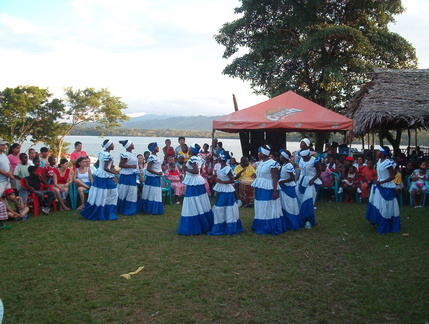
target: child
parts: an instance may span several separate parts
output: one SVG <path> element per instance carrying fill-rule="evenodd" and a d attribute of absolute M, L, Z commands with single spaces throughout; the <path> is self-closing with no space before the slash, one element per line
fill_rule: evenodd
<path fill-rule="evenodd" d="M 46 181 L 47 184 L 49 184 L 52 182 L 56 168 L 56 158 L 52 156 L 51 155 L 48 159 L 48 165 L 47 163 L 44 167 L 44 174 Z M 42 163 L 42 160 L 41 161 Z"/>
<path fill-rule="evenodd" d="M 396 174 L 394 179 L 393 182 L 394 182 L 396 186 L 395 195 L 399 195 L 398 194 L 404 187 L 404 185 L 402 181 L 402 175 L 399 170 L 399 164 L 396 164 L 395 170 Z"/>
<path fill-rule="evenodd" d="M 19 183 L 19 180 L 29 176 L 28 169 L 29 166 L 28 161 L 28 157 L 26 153 L 21 153 L 20 152 L 19 157 L 21 163 L 17 165 L 14 171 L 14 176 L 16 180 L 17 178 L 17 186 L 19 197 L 23 200 L 21 201 L 26 201 L 27 199 L 27 190 L 23 189 L 22 188 Z"/>
<path fill-rule="evenodd" d="M 37 171 L 37 168 L 34 166 L 29 166 L 28 170 L 29 172 L 29 176 L 23 179 L 25 185 L 31 193 L 36 195 L 39 201 L 39 210 L 45 214 L 49 214 L 51 202 L 55 199 L 55 192 L 48 190 L 40 190 L 42 185 L 46 185 L 45 181 Z M 45 206 L 43 206 L 44 198 L 45 194 L 47 197 L 45 202 Z"/>
<path fill-rule="evenodd" d="M 330 198 L 331 196 L 331 191 L 335 184 L 335 177 L 331 169 L 327 167 L 326 162 L 321 162 L 323 163 L 320 163 L 321 170 L 320 179 L 322 182 L 321 188 L 327 188 L 328 193 Z"/>
<path fill-rule="evenodd" d="M 175 163 L 169 163 L 169 168 L 165 173 L 165 178 L 169 181 L 170 181 L 172 189 L 173 189 L 175 198 L 176 204 L 180 204 L 179 199 L 179 197 L 184 195 L 185 191 L 185 186 L 186 185 L 182 184 L 183 179 L 183 175 L 178 171 Z"/>
<path fill-rule="evenodd" d="M 28 217 L 27 212 L 28 214 L 29 209 L 28 207 L 24 207 L 24 204 L 22 199 L 16 195 L 13 189 L 9 188 L 4 191 L 5 200 L 4 203 L 6 204 L 7 212 L 8 219 L 13 220 L 26 220 Z"/>
<path fill-rule="evenodd" d="M 5 203 L 3 202 L 1 198 L 0 199 L 0 229 L 11 229 L 11 226 L 3 224 L 3 221 L 8 219 L 7 210 Z"/>
<path fill-rule="evenodd" d="M 346 195 L 345 203 L 352 203 L 353 201 L 353 196 L 357 188 L 357 181 L 358 175 L 357 170 L 353 165 L 349 165 L 345 167 L 344 176 L 344 178 L 341 183 L 340 193 L 342 192 L 341 188 L 345 191 Z"/>
<path fill-rule="evenodd" d="M 420 169 L 415 170 L 411 176 L 411 185 L 409 191 L 411 194 L 412 198 L 414 202 L 414 208 L 421 208 L 424 195 L 423 188 L 425 185 L 425 183 L 428 179 L 427 163 L 428 162 L 424 161 L 420 164 Z M 417 196 L 419 196 L 419 200 L 417 200 Z"/>

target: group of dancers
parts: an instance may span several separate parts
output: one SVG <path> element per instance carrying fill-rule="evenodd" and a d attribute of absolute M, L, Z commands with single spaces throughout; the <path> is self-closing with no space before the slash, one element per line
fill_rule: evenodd
<path fill-rule="evenodd" d="M 300 170 L 299 179 L 295 179 L 295 170 L 291 160 L 291 152 L 280 150 L 280 163 L 273 159 L 270 145 L 262 145 L 258 151 L 258 165 L 256 171 L 256 178 L 251 185 L 254 189 L 254 218 L 251 229 L 256 233 L 277 235 L 288 230 L 298 230 L 303 227 L 310 228 L 316 225 L 314 206 L 320 181 L 320 170 L 317 159 L 312 155 L 310 149 L 304 146 L 298 153 L 297 165 Z M 104 150 L 98 154 L 98 169 L 93 173 L 94 178 L 85 207 L 81 212 L 82 216 L 90 220 L 117 220 L 117 214 L 132 215 L 140 211 L 149 214 L 160 215 L 164 213 L 161 188 L 162 160 L 158 156 L 159 148 L 157 143 L 150 143 L 148 147 L 150 155 L 147 161 L 146 177 L 141 199 L 137 199 L 136 183 L 138 176 L 138 163 L 136 155 L 132 152 L 134 148 L 133 142 L 126 140 L 120 142 L 127 151 L 121 154 L 120 171 L 116 170 L 111 153 L 115 146 L 111 140 L 105 140 L 102 145 Z M 212 208 L 206 188 L 206 180 L 200 175 L 204 161 L 199 154 L 201 146 L 194 144 L 190 149 L 190 158 L 183 167 L 185 178 L 183 182 L 186 186 L 178 233 L 184 235 L 197 235 L 203 233 L 210 235 L 235 235 L 243 231 L 234 185 L 235 175 L 228 163 L 231 158 L 226 150 L 219 153 L 218 160 L 220 164 L 216 177 L 216 184 L 213 189 L 216 193 L 216 202 Z M 376 224 L 378 233 L 395 232 L 400 230 L 399 209 L 395 195 L 390 192 L 396 188 L 392 183 L 392 162 L 388 158 L 388 148 L 380 147 L 377 166 L 378 179 L 371 192 L 366 217 L 371 223 Z M 112 179 L 119 173 L 119 180 L 117 186 Z"/>

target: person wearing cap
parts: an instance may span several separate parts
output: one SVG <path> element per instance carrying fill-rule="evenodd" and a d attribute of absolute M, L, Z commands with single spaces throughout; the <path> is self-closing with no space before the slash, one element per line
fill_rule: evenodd
<path fill-rule="evenodd" d="M 182 210 L 177 232 L 181 235 L 196 235 L 209 232 L 213 228 L 214 218 L 206 188 L 204 179 L 201 175 L 201 169 L 204 162 L 198 154 L 200 150 L 200 146 L 198 144 L 194 144 L 190 149 L 191 156 L 187 163 L 182 167 L 186 173 L 183 183 L 186 187 Z"/>
<path fill-rule="evenodd" d="M 162 199 L 161 176 L 163 175 L 162 168 L 162 161 L 157 155 L 159 148 L 156 142 L 148 144 L 148 148 L 151 153 L 147 161 L 146 178 L 142 193 L 142 197 L 138 203 L 138 210 L 148 214 L 159 215 L 164 214 L 164 209 Z"/>
<path fill-rule="evenodd" d="M 229 152 L 222 151 L 219 155 L 220 168 L 217 173 L 216 180 L 216 184 L 213 190 L 217 193 L 216 202 L 212 209 L 214 217 L 214 224 L 212 230 L 206 233 L 209 235 L 235 235 L 243 231 L 242 223 L 239 217 L 238 205 L 235 198 L 235 190 L 233 185 L 235 181 L 233 173 L 230 166 L 226 162 L 230 159 Z"/>
<path fill-rule="evenodd" d="M 378 161 L 376 165 L 377 173 L 377 179 L 371 189 L 370 195 L 366 211 L 366 219 L 372 224 L 376 224 L 377 232 L 381 234 L 391 232 L 398 232 L 401 227 L 399 205 L 395 193 L 396 186 L 393 181 L 395 177 L 395 163 L 389 159 L 389 148 L 385 146 L 380 146 L 376 154 L 377 154 Z"/>
<path fill-rule="evenodd" d="M 109 220 L 114 220 L 118 219 L 117 214 L 117 204 L 118 196 L 116 184 L 113 179 L 119 172 L 115 169 L 114 162 L 111 152 L 114 148 L 113 140 L 106 139 L 101 146 L 105 149 L 98 154 L 98 161 L 94 164 L 99 166 L 93 174 L 93 183 L 89 190 L 88 197 L 85 207 L 80 213 L 84 218 L 91 220 L 98 220 L 102 221 Z"/>
<path fill-rule="evenodd" d="M 134 144 L 129 140 L 118 141 L 125 148 L 126 152 L 120 154 L 120 160 L 119 167 L 121 168 L 119 173 L 120 175 L 117 188 L 118 192 L 118 199 L 117 208 L 119 214 L 126 215 L 133 215 L 137 213 L 137 174 L 139 173 L 138 168 L 138 160 L 136 154 L 132 152 L 134 149 Z"/>
<path fill-rule="evenodd" d="M 319 165 L 319 160 L 312 156 L 310 150 L 306 149 L 307 150 L 301 150 L 299 154 L 301 158 L 299 159 L 298 164 L 301 170 L 296 190 L 297 195 L 300 206 L 300 211 L 301 223 L 307 228 L 309 228 L 316 225 L 314 209 L 315 209 L 314 205 L 316 200 L 318 187 L 322 183 L 319 178 L 321 173 Z"/>
<path fill-rule="evenodd" d="M 11 187 L 10 182 L 10 181 L 14 179 L 14 178 L 11 165 L 6 153 L 6 148 L 7 142 L 1 138 L 0 139 L 0 198 L 3 194 L 4 190 Z"/>
<path fill-rule="evenodd" d="M 283 225 L 282 218 L 283 216 L 281 202 L 279 198 L 278 191 L 279 187 L 278 182 L 278 172 L 280 168 L 279 163 L 269 158 L 271 148 L 267 144 L 258 149 L 258 157 L 260 162 L 256 171 L 256 180 L 250 185 L 255 188 L 254 209 L 255 210 L 254 219 L 252 225 L 252 230 L 259 234 L 268 234 L 277 235 L 287 230 Z"/>
<path fill-rule="evenodd" d="M 296 193 L 295 170 L 290 160 L 291 153 L 288 151 L 280 150 L 280 160 L 283 164 L 281 169 L 280 176 L 279 184 L 281 189 L 279 194 L 282 207 L 284 226 L 288 229 L 294 230 L 298 230 L 302 227 L 299 208 L 299 205 Z"/>
<path fill-rule="evenodd" d="M 13 189 L 9 188 L 4 191 L 5 200 L 4 202 L 7 208 L 7 211 L 8 219 L 13 220 L 26 220 L 28 217 L 29 208 L 25 205 L 22 198 L 16 195 L 15 191 Z"/>

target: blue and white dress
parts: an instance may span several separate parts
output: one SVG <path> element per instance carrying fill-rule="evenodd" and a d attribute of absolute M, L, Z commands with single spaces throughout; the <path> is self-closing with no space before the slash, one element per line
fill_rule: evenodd
<path fill-rule="evenodd" d="M 120 175 L 117 188 L 118 192 L 118 205 L 117 203 L 118 213 L 124 215 L 133 215 L 137 213 L 137 190 L 136 175 L 138 172 L 138 167 L 134 168 L 122 168 L 120 171 Z M 125 165 L 138 165 L 138 160 L 136 154 L 129 152 L 121 153 L 120 157 L 126 159 Z"/>
<path fill-rule="evenodd" d="M 113 158 L 110 153 L 106 151 L 103 151 L 98 154 L 99 167 L 93 174 L 93 183 L 89 190 L 88 199 L 84 209 L 79 213 L 88 220 L 117 220 L 117 202 L 118 196 L 116 184 L 113 180 L 114 174 L 105 171 L 104 166 L 105 162 L 108 162 L 108 168 L 110 168 L 113 162 Z"/>
<path fill-rule="evenodd" d="M 303 158 L 299 158 L 298 164 L 301 170 L 300 173 L 300 177 L 296 189 L 297 196 L 300 208 L 301 226 L 304 226 L 306 221 L 310 222 L 312 226 L 316 225 L 314 209 L 314 205 L 316 200 L 318 187 L 322 184 L 321 180 L 318 178 L 316 178 L 311 186 L 308 182 L 315 177 L 316 173 L 316 169 L 315 165 L 319 163 L 319 159 L 314 158 L 316 157 L 311 156 L 309 160 L 305 162 Z"/>
<path fill-rule="evenodd" d="M 214 224 L 212 230 L 206 233 L 209 235 L 235 235 L 243 231 L 241 220 L 239 218 L 239 212 L 235 197 L 235 190 L 233 185 L 231 184 L 216 183 L 216 184 L 213 190 L 217 192 L 217 196 L 215 204 L 212 209 L 214 217 Z M 227 165 L 223 168 L 217 171 L 217 177 L 222 181 L 226 181 L 230 180 L 228 174 L 232 172 L 231 167 Z"/>
<path fill-rule="evenodd" d="M 396 184 L 392 181 L 372 186 L 366 212 L 366 219 L 370 221 L 371 224 L 377 224 L 377 232 L 381 234 L 389 232 L 398 232 L 401 228 L 399 207 L 395 192 Z M 388 168 L 390 167 L 395 168 L 395 163 L 388 159 L 386 159 L 382 162 L 378 161 L 376 165 L 377 173 L 377 181 L 383 181 L 390 177 Z"/>
<path fill-rule="evenodd" d="M 209 198 L 205 186 L 205 180 L 199 173 L 195 174 L 187 172 L 183 182 L 186 186 L 185 196 L 183 202 L 182 212 L 178 228 L 178 234 L 185 235 L 196 235 L 209 232 L 212 229 L 214 220 Z M 200 171 L 204 161 L 198 156 L 192 156 L 186 164 L 187 168 L 192 169 L 192 164 L 196 164 Z"/>
<path fill-rule="evenodd" d="M 284 225 L 282 225 L 288 229 L 297 230 L 304 226 L 301 219 L 299 205 L 296 192 L 296 181 L 291 181 L 280 184 L 281 189 L 279 195 L 281 202 L 283 215 Z M 290 179 L 290 173 L 295 174 L 295 169 L 291 163 L 287 163 L 281 168 L 280 178 L 279 182 Z"/>
<path fill-rule="evenodd" d="M 270 234 L 277 235 L 287 230 L 283 226 L 284 222 L 282 222 L 283 213 L 280 199 L 273 200 L 273 182 L 271 173 L 271 169 L 275 168 L 277 172 L 280 168 L 280 166 L 276 161 L 269 159 L 266 161 L 261 161 L 256 170 L 256 180 L 250 185 L 255 188 L 254 210 L 255 212 L 252 228 L 257 234 Z"/>
<path fill-rule="evenodd" d="M 149 214 L 160 215 L 164 214 L 164 209 L 162 199 L 161 176 L 150 172 L 146 169 L 146 178 L 142 193 L 142 197 L 139 203 L 138 210 Z M 156 172 L 162 172 L 162 160 L 158 156 L 151 154 L 148 159 L 147 163 L 153 162 L 151 166 L 152 170 Z"/>

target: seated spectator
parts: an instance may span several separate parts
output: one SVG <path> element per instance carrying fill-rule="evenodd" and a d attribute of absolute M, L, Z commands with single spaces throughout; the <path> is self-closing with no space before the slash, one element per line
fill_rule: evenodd
<path fill-rule="evenodd" d="M 28 161 L 29 165 L 34 165 L 33 160 L 37 154 L 38 153 L 34 150 L 36 149 L 30 148 L 28 151 Z"/>
<path fill-rule="evenodd" d="M 28 217 L 27 213 L 28 215 L 29 208 L 25 206 L 25 205 L 22 198 L 17 196 L 16 195 L 14 190 L 10 188 L 4 191 L 5 201 L 4 199 L 5 206 L 6 204 L 8 219 L 11 220 L 26 220 Z"/>
<path fill-rule="evenodd" d="M 236 167 L 234 171 L 235 175 L 234 179 L 238 181 L 238 195 L 240 199 L 239 206 L 243 205 L 246 207 L 252 206 L 254 203 L 254 189 L 251 185 L 256 177 L 256 172 L 254 168 L 250 165 L 248 157 L 242 157 L 240 160 L 240 164 Z M 236 188 L 237 191 L 237 185 Z"/>
<path fill-rule="evenodd" d="M 65 200 L 68 196 L 69 186 L 73 179 L 73 171 L 69 167 L 69 163 L 66 158 L 62 158 L 58 166 L 54 171 L 53 182 L 53 186 L 56 196 L 56 197 L 60 204 L 60 210 L 65 211 L 71 210 L 65 205 Z"/>
<path fill-rule="evenodd" d="M 334 156 L 330 156 L 328 159 L 327 168 L 332 172 L 339 174 L 338 166 L 338 162 Z"/>
<path fill-rule="evenodd" d="M 235 158 L 233 157 L 231 157 L 229 163 L 230 166 L 232 171 L 233 171 L 233 174 L 235 169 L 238 164 Z"/>
<path fill-rule="evenodd" d="M 210 155 L 211 157 L 211 152 L 209 150 L 209 145 L 206 143 L 205 142 L 202 148 L 202 149 L 199 154 L 203 159 L 204 161 L 206 157 L 206 156 Z"/>
<path fill-rule="evenodd" d="M 165 177 L 170 183 L 174 193 L 175 199 L 176 204 L 180 204 L 179 197 L 183 196 L 185 192 L 185 186 L 186 185 L 182 184 L 183 179 L 183 176 L 178 170 L 175 163 L 174 164 L 173 162 L 169 164 L 169 168 L 165 173 Z"/>
<path fill-rule="evenodd" d="M 395 171 L 396 174 L 394 179 L 393 180 L 396 186 L 395 195 L 399 195 L 398 194 L 404 187 L 403 181 L 402 180 L 402 176 L 399 169 L 400 168 L 399 164 L 396 164 Z"/>
<path fill-rule="evenodd" d="M 0 229 L 11 229 L 11 226 L 7 225 L 4 225 L 3 221 L 7 220 L 8 219 L 7 208 L 5 204 L 1 198 L 0 199 Z"/>
<path fill-rule="evenodd" d="M 408 179 L 413 173 L 415 169 L 415 165 L 410 161 L 409 160 L 406 164 L 405 169 L 404 167 L 401 171 L 402 180 L 404 184 L 404 187 L 407 188 L 408 186 Z"/>
<path fill-rule="evenodd" d="M 47 147 L 42 147 L 40 150 L 39 159 L 40 157 L 40 165 L 43 169 L 46 165 L 49 165 L 48 159 L 49 151 Z"/>
<path fill-rule="evenodd" d="M 81 204 L 76 210 L 82 210 L 85 206 L 85 199 L 84 191 L 89 190 L 92 184 L 93 180 L 92 173 L 89 166 L 90 162 L 89 158 L 85 157 L 79 157 L 76 161 L 76 168 L 73 174 L 73 181 L 76 185 Z"/>
<path fill-rule="evenodd" d="M 419 169 L 415 170 L 412 175 L 411 178 L 411 185 L 409 191 L 411 193 L 413 200 L 414 204 L 414 208 L 418 208 L 422 207 L 422 203 L 424 195 L 423 193 L 424 193 L 423 187 L 425 187 L 425 183 L 429 178 L 429 173 L 427 169 L 427 162 L 423 161 L 420 165 Z"/>
<path fill-rule="evenodd" d="M 23 179 L 25 185 L 31 193 L 36 195 L 38 199 L 39 203 L 39 210 L 45 214 L 49 214 L 50 210 L 51 203 L 55 198 L 55 193 L 50 190 L 41 190 L 41 186 L 47 184 L 37 171 L 37 168 L 34 166 L 29 166 L 28 170 L 29 172 L 29 176 Z M 44 198 L 45 194 L 47 196 L 45 201 Z"/>
<path fill-rule="evenodd" d="M 374 166 L 374 163 L 372 159 L 368 159 L 365 167 L 362 171 L 362 178 L 360 186 L 361 192 L 361 198 L 364 199 L 368 198 L 369 196 L 370 191 L 371 187 L 375 182 L 377 178 L 377 172 Z"/>
<path fill-rule="evenodd" d="M 322 181 L 322 185 L 320 186 L 332 189 L 334 187 L 335 183 L 335 178 L 332 171 L 327 167 L 326 163 L 322 162 L 320 163 L 321 171 L 320 180 Z"/>
<path fill-rule="evenodd" d="M 175 151 L 171 145 L 171 141 L 170 139 L 166 139 L 165 142 L 165 147 L 163 148 L 164 158 L 164 163 L 167 163 L 168 159 L 168 158 L 176 156 Z"/>
<path fill-rule="evenodd" d="M 14 176 L 17 181 L 17 188 L 19 196 L 25 203 L 27 199 L 27 190 L 23 189 L 18 181 L 24 178 L 29 176 L 28 169 L 29 166 L 28 161 L 28 157 L 26 153 L 20 153 L 19 158 L 21 162 L 21 163 L 17 165 L 14 172 Z"/>
<path fill-rule="evenodd" d="M 341 187 L 339 191 L 339 193 L 343 192 L 344 191 L 346 195 L 345 202 L 348 203 L 352 203 L 353 201 L 353 196 L 355 193 L 358 187 L 358 173 L 356 168 L 352 165 L 353 159 L 352 157 L 347 157 L 345 166 L 343 174 L 343 178 L 341 182 Z"/>
<path fill-rule="evenodd" d="M 206 191 L 209 196 L 211 195 L 211 189 L 215 184 L 215 177 L 214 179 L 211 155 L 206 155 L 204 162 L 201 169 L 201 176 L 204 178 L 205 182 L 205 187 Z"/>
<path fill-rule="evenodd" d="M 40 159 L 38 155 L 37 154 L 35 158 L 34 156 L 33 163 L 36 168 L 36 171 L 44 180 L 46 183 L 46 179 L 45 177 L 43 168 L 40 165 Z"/>
<path fill-rule="evenodd" d="M 72 163 L 73 169 L 74 171 L 76 168 L 76 162 L 79 157 L 88 157 L 88 154 L 84 151 L 82 149 L 82 144 L 80 141 L 76 141 L 74 145 L 75 149 L 70 155 L 70 162 Z"/>
<path fill-rule="evenodd" d="M 183 156 L 184 158 L 185 163 L 189 160 L 190 156 L 189 148 L 188 148 L 187 144 L 183 144 L 181 150 L 180 152 L 179 150 L 179 156 Z"/>
<path fill-rule="evenodd" d="M 177 160 L 176 165 L 182 174 L 184 174 L 183 169 L 184 164 L 185 166 L 185 160 L 184 156 L 180 155 L 177 158 Z"/>
<path fill-rule="evenodd" d="M 48 164 L 45 165 L 43 169 L 44 171 L 44 176 L 48 184 L 51 184 L 53 180 L 54 173 L 56 168 L 56 159 L 54 156 L 50 156 L 48 159 Z M 42 164 L 42 161 L 39 162 Z"/>

